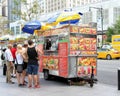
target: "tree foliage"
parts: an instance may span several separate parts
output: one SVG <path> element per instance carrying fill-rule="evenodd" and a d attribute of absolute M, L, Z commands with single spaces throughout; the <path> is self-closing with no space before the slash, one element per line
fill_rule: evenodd
<path fill-rule="evenodd" d="M 14 4 L 16 5 L 12 10 L 12 13 L 21 17 L 21 19 L 27 21 L 31 21 L 33 19 L 38 19 L 39 15 L 40 15 L 41 11 L 44 11 L 40 8 L 39 1 L 40 0 L 14 0 Z M 21 3 L 21 7 L 18 11 L 18 9 L 16 9 L 16 6 L 20 6 Z"/>
<path fill-rule="evenodd" d="M 112 35 L 119 35 L 120 33 L 120 16 L 117 21 L 116 19 L 116 23 L 111 27 L 108 27 L 106 34 L 107 36 L 107 40 L 105 41 L 110 42 L 111 42 L 111 39 Z"/>
<path fill-rule="evenodd" d="M 107 36 L 107 40 L 105 41 L 110 42 L 111 42 L 111 38 L 113 34 L 114 36 L 114 28 L 112 27 L 108 27 L 106 34 Z"/>

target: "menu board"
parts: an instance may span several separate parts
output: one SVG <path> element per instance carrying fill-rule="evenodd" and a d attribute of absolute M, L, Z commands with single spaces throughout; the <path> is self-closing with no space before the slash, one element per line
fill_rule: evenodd
<path fill-rule="evenodd" d="M 77 36 L 71 36 L 70 39 L 70 53 L 71 55 L 75 55 L 79 53 L 89 55 L 91 54 L 92 55 L 96 54 L 97 46 L 96 45 L 97 41 L 96 38 L 92 37 L 91 39 L 91 37 Z"/>
<path fill-rule="evenodd" d="M 79 57 L 78 60 L 77 64 L 78 62 L 77 66 L 78 64 L 77 72 L 78 76 L 86 75 L 90 75 L 92 72 L 92 66 L 93 68 L 93 72 L 95 76 L 96 74 L 96 64 L 97 62 L 96 57 Z"/>
<path fill-rule="evenodd" d="M 59 76 L 66 77 L 68 76 L 68 58 L 66 57 L 59 57 Z"/>
<path fill-rule="evenodd" d="M 86 34 L 97 34 L 96 28 L 84 27 L 79 27 L 79 33 Z"/>
<path fill-rule="evenodd" d="M 51 35 L 58 35 L 62 34 L 67 33 L 69 32 L 69 28 L 67 27 L 63 28 L 59 28 L 51 30 Z"/>
<path fill-rule="evenodd" d="M 43 32 L 43 36 L 50 36 L 51 34 L 51 30 L 45 30 L 47 31 Z"/>
<path fill-rule="evenodd" d="M 77 26 L 70 26 L 70 32 L 74 33 L 78 33 L 78 31 L 79 27 Z"/>
<path fill-rule="evenodd" d="M 59 43 L 58 46 L 58 50 L 59 48 L 58 52 L 59 56 L 67 56 L 68 54 L 68 43 L 64 42 L 65 43 Z"/>

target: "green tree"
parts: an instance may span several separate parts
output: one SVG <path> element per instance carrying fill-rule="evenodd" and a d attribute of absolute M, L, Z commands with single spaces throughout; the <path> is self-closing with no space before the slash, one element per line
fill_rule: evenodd
<path fill-rule="evenodd" d="M 111 38 L 113 34 L 114 35 L 120 34 L 120 16 L 117 21 L 116 19 L 116 23 L 111 27 L 108 27 L 106 34 L 107 36 L 107 40 L 105 41 L 110 42 L 111 42 Z"/>
<path fill-rule="evenodd" d="M 107 40 L 105 41 L 110 42 L 111 42 L 111 36 L 115 34 L 114 32 L 114 28 L 112 27 L 108 27 L 106 34 L 107 36 Z"/>
<path fill-rule="evenodd" d="M 14 0 L 15 5 L 17 5 L 12 9 L 12 13 L 16 15 L 21 17 L 21 19 L 27 21 L 31 21 L 32 19 L 36 19 L 37 20 L 40 15 L 41 12 L 43 12 L 43 8 L 42 10 L 39 4 L 39 0 L 29 0 L 29 3 L 28 1 L 27 3 L 28 0 Z M 21 5 L 22 8 L 16 9 L 16 6 L 19 6 Z"/>

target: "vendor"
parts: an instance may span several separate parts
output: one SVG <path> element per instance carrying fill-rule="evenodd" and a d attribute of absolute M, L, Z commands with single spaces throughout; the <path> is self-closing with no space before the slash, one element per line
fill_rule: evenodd
<path fill-rule="evenodd" d="M 50 50 L 51 46 L 51 40 L 50 39 L 46 39 L 45 49 L 48 50 Z"/>

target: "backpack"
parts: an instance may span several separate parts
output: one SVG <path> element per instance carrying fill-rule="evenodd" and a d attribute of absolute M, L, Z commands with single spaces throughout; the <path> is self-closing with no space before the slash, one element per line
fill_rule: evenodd
<path fill-rule="evenodd" d="M 5 57 L 3 53 L 1 55 L 1 60 L 5 60 Z"/>

